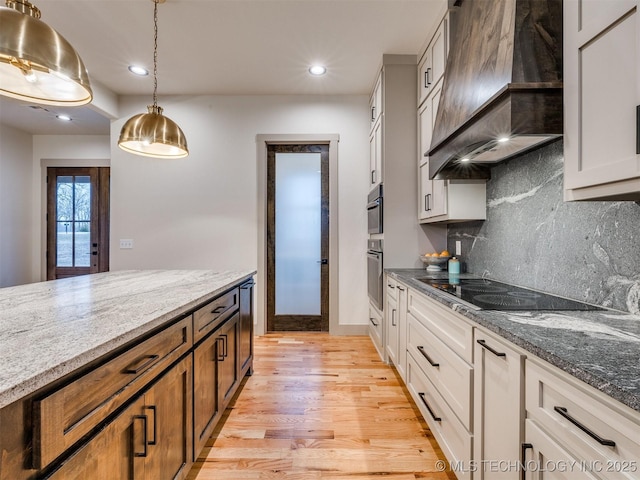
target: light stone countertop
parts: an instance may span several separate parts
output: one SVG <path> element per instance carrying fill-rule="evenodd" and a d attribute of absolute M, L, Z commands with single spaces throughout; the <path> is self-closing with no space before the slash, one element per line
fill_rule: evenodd
<path fill-rule="evenodd" d="M 583 311 L 510 311 L 476 310 L 462 303 L 454 296 L 421 282 L 418 278 L 434 277 L 423 269 L 385 269 L 386 273 L 391 275 L 408 286 L 448 307 L 529 352 L 581 380 L 640 413 L 640 317 L 615 310 Z M 461 274 L 460 278 L 480 278 L 469 274 Z M 435 274 L 448 279 L 448 273 Z"/>
<path fill-rule="evenodd" d="M 256 272 L 251 270 L 224 271 L 196 270 L 151 270 L 147 271 L 121 271 L 82 276 L 0 289 L 0 408 L 29 394 L 180 315 L 209 300 L 229 287 L 251 277 Z"/>

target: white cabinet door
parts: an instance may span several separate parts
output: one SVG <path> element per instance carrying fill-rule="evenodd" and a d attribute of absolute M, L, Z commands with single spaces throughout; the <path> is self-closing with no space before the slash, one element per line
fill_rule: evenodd
<path fill-rule="evenodd" d="M 445 18 L 440 24 L 423 55 L 418 68 L 418 105 L 422 104 L 426 98 L 430 95 L 433 89 L 443 75 L 445 68 L 448 47 L 447 42 L 447 21 Z"/>
<path fill-rule="evenodd" d="M 420 172 L 419 177 L 420 181 L 419 190 L 418 206 L 419 216 L 419 220 L 423 220 L 430 217 L 431 205 L 433 194 L 433 181 L 429 179 L 429 163 L 428 161 L 419 167 Z"/>
<path fill-rule="evenodd" d="M 400 376 L 404 382 L 406 380 L 407 348 L 407 341 L 408 303 L 407 305 L 408 296 L 407 287 L 401 284 L 397 284 L 398 316 L 398 351 L 396 367 Z"/>
<path fill-rule="evenodd" d="M 382 182 L 383 175 L 382 168 L 382 118 L 376 124 L 374 130 L 370 136 L 370 167 L 369 178 L 370 188 L 374 187 Z"/>
<path fill-rule="evenodd" d="M 494 336 L 476 328 L 476 342 L 474 354 L 474 432 L 475 436 L 474 447 L 474 459 L 499 460 L 512 465 L 517 465 L 521 458 L 521 444 L 523 437 L 524 405 L 523 385 L 524 357 Z M 489 469 L 483 468 L 478 471 L 477 479 L 489 480 L 500 479 L 509 479 L 518 480 L 520 472 L 516 469 Z"/>
<path fill-rule="evenodd" d="M 370 129 L 373 130 L 378 119 L 382 113 L 383 108 L 382 89 L 382 72 L 378 77 L 373 91 L 370 98 L 369 110 L 370 118 Z"/>
<path fill-rule="evenodd" d="M 598 0 L 584 1 L 572 0 L 564 2 L 564 37 L 565 187 L 568 199 L 603 198 L 640 191 L 640 181 L 618 188 L 615 183 L 640 178 L 639 123 L 637 108 L 640 103 L 640 16 L 638 0 Z M 578 189 L 611 184 L 584 195 Z"/>
<path fill-rule="evenodd" d="M 397 301 L 395 295 L 395 285 L 392 287 L 387 286 L 387 289 L 393 288 L 393 297 L 389 292 L 387 295 L 387 302 L 385 310 L 386 326 L 386 350 L 389 360 L 396 366 L 398 362 L 399 320 L 399 315 Z"/>

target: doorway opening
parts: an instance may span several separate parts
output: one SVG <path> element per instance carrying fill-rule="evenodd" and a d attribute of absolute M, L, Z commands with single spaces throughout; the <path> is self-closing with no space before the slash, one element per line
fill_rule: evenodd
<path fill-rule="evenodd" d="M 109 271 L 109 201 L 110 167 L 48 167 L 46 180 L 47 184 L 47 243 L 46 256 L 48 280 Z"/>
<path fill-rule="evenodd" d="M 266 276 L 266 309 L 267 331 L 329 331 L 329 144 L 287 145 L 268 145 L 267 149 Z"/>

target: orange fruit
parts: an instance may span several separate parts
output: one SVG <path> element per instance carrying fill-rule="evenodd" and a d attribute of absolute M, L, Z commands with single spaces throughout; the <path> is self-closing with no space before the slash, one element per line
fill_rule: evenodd
<path fill-rule="evenodd" d="M 446 257 L 450 256 L 450 254 L 448 250 L 443 250 L 440 254 L 441 257 Z"/>

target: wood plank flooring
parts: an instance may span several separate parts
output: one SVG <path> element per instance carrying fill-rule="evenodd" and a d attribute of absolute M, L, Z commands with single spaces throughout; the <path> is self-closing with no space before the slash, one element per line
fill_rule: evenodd
<path fill-rule="evenodd" d="M 271 334 L 255 338 L 254 375 L 247 378 L 241 392 L 226 411 L 222 420 L 189 475 L 188 480 L 311 479 L 356 480 L 383 477 L 390 480 L 443 479 L 455 480 L 453 475 L 436 471 L 436 461 L 444 457 L 410 397 L 394 370 L 380 361 L 369 337 L 334 337 L 324 333 L 293 333 Z"/>

